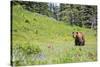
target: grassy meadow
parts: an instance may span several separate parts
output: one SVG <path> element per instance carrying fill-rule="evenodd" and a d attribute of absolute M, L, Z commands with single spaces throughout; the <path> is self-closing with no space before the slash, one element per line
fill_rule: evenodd
<path fill-rule="evenodd" d="M 30 12 L 24 9 L 19 5 L 17 5 L 12 7 L 12 59 L 11 61 L 12 65 L 16 66 L 25 65 L 32 65 L 49 64 L 53 64 L 68 63 L 85 62 L 96 61 L 97 59 L 97 43 L 96 39 L 97 35 L 96 36 L 96 31 L 91 29 L 83 28 L 76 26 L 72 26 L 63 22 L 55 20 L 55 19 L 48 17 L 44 15 L 39 14 L 34 12 Z M 86 42 L 85 46 L 75 46 L 74 44 L 74 40 L 72 36 L 72 32 L 75 31 L 79 31 L 84 32 L 85 36 Z"/>

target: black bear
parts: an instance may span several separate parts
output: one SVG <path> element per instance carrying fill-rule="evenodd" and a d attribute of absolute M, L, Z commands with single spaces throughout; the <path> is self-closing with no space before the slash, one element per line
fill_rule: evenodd
<path fill-rule="evenodd" d="M 84 46 L 85 44 L 85 38 L 82 32 L 72 32 L 73 36 L 73 37 L 75 40 L 75 45 L 78 46 Z"/>

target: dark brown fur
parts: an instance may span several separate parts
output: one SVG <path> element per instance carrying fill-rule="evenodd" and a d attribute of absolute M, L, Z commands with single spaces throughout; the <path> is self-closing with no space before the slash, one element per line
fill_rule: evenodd
<path fill-rule="evenodd" d="M 73 33 L 73 37 L 75 40 L 75 45 L 78 46 L 84 46 L 85 44 L 85 38 L 82 32 L 73 32 L 72 35 Z"/>

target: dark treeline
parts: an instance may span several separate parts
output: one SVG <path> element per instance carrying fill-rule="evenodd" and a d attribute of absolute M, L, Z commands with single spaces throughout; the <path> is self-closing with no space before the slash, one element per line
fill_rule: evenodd
<path fill-rule="evenodd" d="M 12 1 L 13 5 L 18 5 L 18 4 L 22 6 L 24 6 L 22 7 L 32 12 L 35 12 L 40 14 L 45 15 L 49 17 L 55 18 L 57 20 L 62 21 L 73 26 L 74 25 L 80 26 L 81 27 L 85 27 L 93 29 L 96 29 L 97 27 L 97 6 L 94 6 L 90 5 L 92 6 L 88 5 L 78 5 L 74 4 L 76 5 L 71 4 L 67 4 L 59 3 L 61 4 L 57 3 L 49 3 L 39 2 L 25 1 Z"/>
<path fill-rule="evenodd" d="M 97 20 L 96 22 L 97 16 L 97 7 L 95 6 L 83 5 L 79 5 L 65 4 L 60 4 L 60 16 L 61 18 L 60 19 L 66 22 L 70 22 L 71 25 L 77 25 L 81 27 L 83 27 L 86 26 L 84 27 L 95 28 L 97 25 Z"/>

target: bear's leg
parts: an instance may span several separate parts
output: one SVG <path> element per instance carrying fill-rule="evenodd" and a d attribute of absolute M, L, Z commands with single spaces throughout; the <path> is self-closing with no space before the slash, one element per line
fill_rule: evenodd
<path fill-rule="evenodd" d="M 79 40 L 79 46 L 81 46 L 81 42 Z"/>
<path fill-rule="evenodd" d="M 75 40 L 75 46 L 79 45 L 78 44 L 77 40 Z"/>
<path fill-rule="evenodd" d="M 79 46 L 83 46 L 84 43 L 82 42 L 84 42 L 81 38 L 79 41 Z"/>
<path fill-rule="evenodd" d="M 75 45 L 78 46 L 80 45 L 79 40 L 77 38 L 75 41 Z"/>
<path fill-rule="evenodd" d="M 85 41 L 83 41 L 82 45 L 84 46 L 85 45 Z"/>

